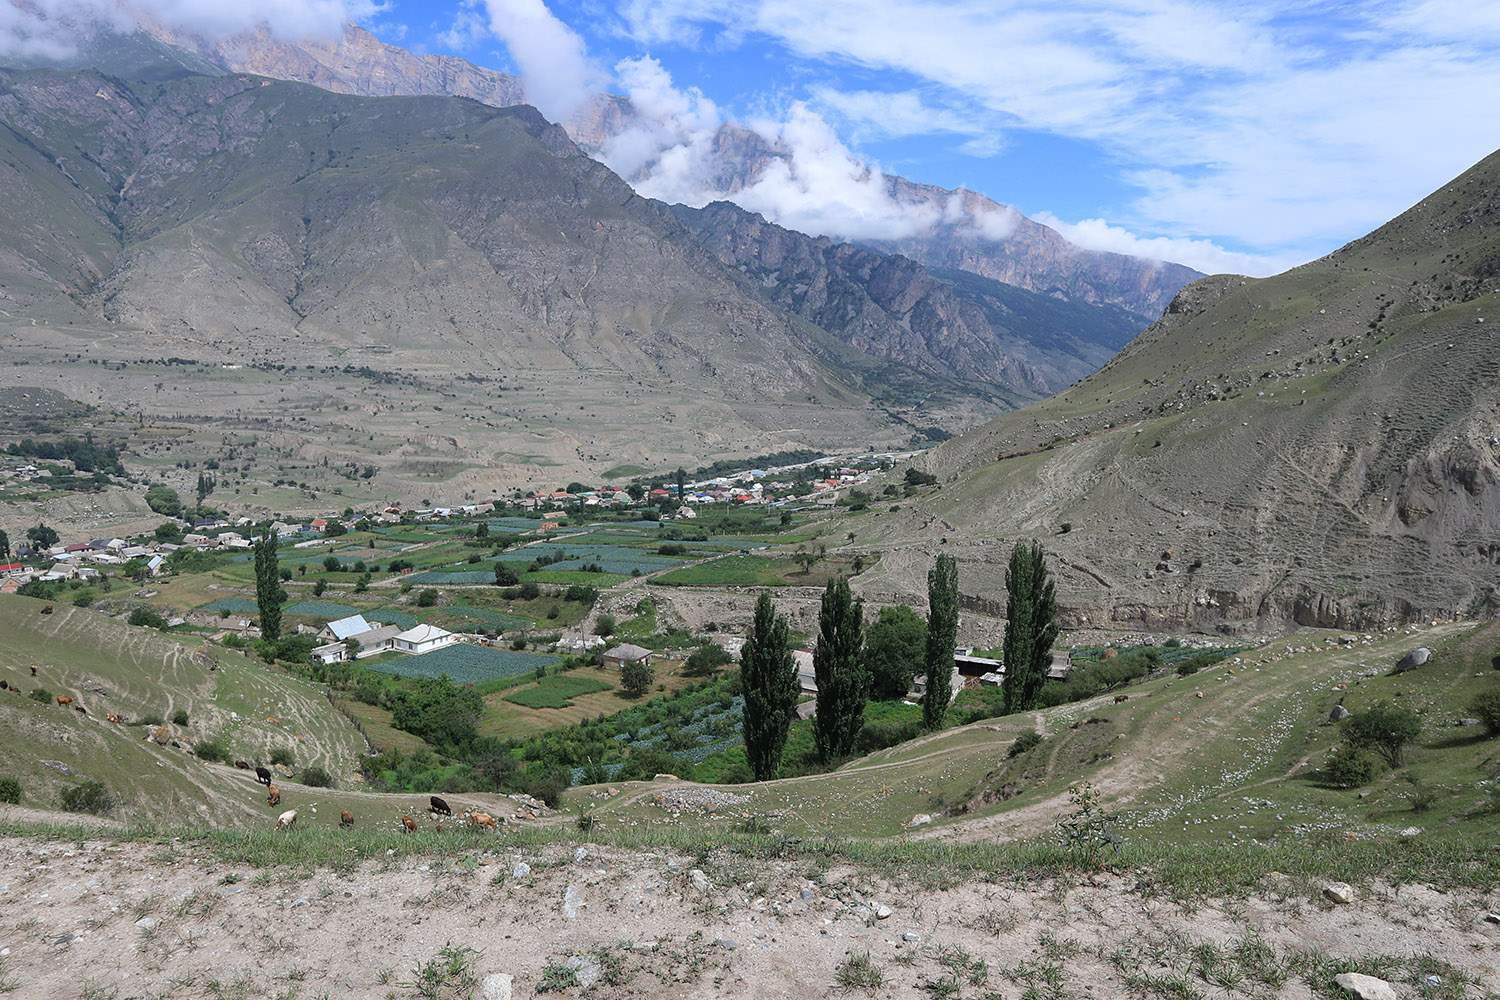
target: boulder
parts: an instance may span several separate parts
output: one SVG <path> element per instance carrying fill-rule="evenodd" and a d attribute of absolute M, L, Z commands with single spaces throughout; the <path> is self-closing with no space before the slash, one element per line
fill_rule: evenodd
<path fill-rule="evenodd" d="M 479 989 L 479 1000 L 512 1000 L 512 975 L 504 973 L 493 973 L 485 978 L 482 982 Z"/>
<path fill-rule="evenodd" d="M 1397 992 L 1391 984 L 1379 978 L 1357 973 L 1344 973 L 1335 977 L 1334 981 L 1337 986 L 1363 1000 L 1399 1000 Z"/>
<path fill-rule="evenodd" d="M 577 984 L 580 988 L 587 990 L 600 980 L 603 971 L 601 963 L 592 956 L 575 954 L 564 963 L 564 967 L 574 971 Z"/>
<path fill-rule="evenodd" d="M 1354 897 L 1354 893 L 1352 888 L 1348 883 L 1336 882 L 1325 886 L 1324 891 L 1325 897 L 1338 904 L 1352 904 Z"/>
<path fill-rule="evenodd" d="M 1397 664 L 1395 668 L 1396 673 L 1403 673 L 1425 664 L 1431 656 L 1431 650 L 1425 647 L 1418 647 L 1405 654 Z"/>

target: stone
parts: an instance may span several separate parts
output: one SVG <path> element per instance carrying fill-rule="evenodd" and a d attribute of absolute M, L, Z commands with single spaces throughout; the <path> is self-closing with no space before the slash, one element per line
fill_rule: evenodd
<path fill-rule="evenodd" d="M 586 990 L 592 987 L 602 976 L 602 967 L 599 961 L 591 956 L 574 954 L 564 963 L 564 967 L 574 971 L 576 980 L 579 987 Z"/>
<path fill-rule="evenodd" d="M 1429 648 L 1419 647 L 1405 654 L 1397 664 L 1395 670 L 1398 674 L 1411 670 L 1426 663 L 1432 654 Z"/>
<path fill-rule="evenodd" d="M 581 862 L 588 857 L 588 850 L 581 846 L 576 848 L 573 854 L 573 861 L 576 863 Z"/>
<path fill-rule="evenodd" d="M 143 930 L 149 931 L 158 926 L 158 919 L 151 917 L 143 917 L 135 922 L 135 926 Z"/>
<path fill-rule="evenodd" d="M 1378 978 L 1358 973 L 1346 973 L 1335 976 L 1334 983 L 1347 992 L 1354 994 L 1363 1000 L 1398 1000 L 1397 992 L 1390 983 Z"/>
<path fill-rule="evenodd" d="M 1462 727 L 1477 726 L 1481 724 L 1481 720 L 1469 717 L 1465 717 L 1457 720 L 1456 725 Z"/>
<path fill-rule="evenodd" d="M 689 871 L 689 878 L 695 888 L 701 891 L 707 891 L 710 887 L 710 881 L 704 872 L 696 868 Z"/>
<path fill-rule="evenodd" d="M 71 776 L 71 768 L 64 762 L 55 760 L 39 759 L 38 763 L 56 770 L 66 776 Z"/>
<path fill-rule="evenodd" d="M 810 888 L 803 888 L 800 892 L 800 897 L 803 902 L 811 902 L 815 897 L 815 893 Z"/>
<path fill-rule="evenodd" d="M 576 885 L 570 884 L 566 887 L 563 905 L 563 914 L 566 919 L 574 919 L 579 908 L 584 905 L 581 894 Z"/>
<path fill-rule="evenodd" d="M 1346 883 L 1336 882 L 1325 886 L 1324 895 L 1333 902 L 1340 904 L 1349 904 L 1353 902 L 1354 894 L 1352 887 Z"/>
<path fill-rule="evenodd" d="M 916 944 L 922 941 L 921 935 L 915 932 L 905 932 L 902 936 L 902 942 Z"/>
<path fill-rule="evenodd" d="M 482 1000 L 512 1000 L 512 975 L 504 973 L 493 973 L 485 978 L 480 985 L 478 997 Z"/>
<path fill-rule="evenodd" d="M 884 920 L 893 915 L 894 910 L 887 905 L 879 902 L 872 902 L 872 908 L 877 919 Z"/>
<path fill-rule="evenodd" d="M 727 950 L 736 950 L 737 944 L 731 939 L 721 938 L 715 941 L 715 944 Z"/>
<path fill-rule="evenodd" d="M 932 822 L 932 816 L 929 814 L 915 814 L 907 825 L 913 827 L 924 825 Z"/>
<path fill-rule="evenodd" d="M 1351 712 L 1341 704 L 1335 706 L 1330 713 L 1329 719 L 1333 722 L 1338 722 L 1350 716 Z"/>
<path fill-rule="evenodd" d="M 1435 975 L 1428 975 L 1423 978 L 1422 983 L 1425 988 L 1435 988 L 1442 985 L 1442 977 Z"/>
<path fill-rule="evenodd" d="M 1486 914 L 1484 918 L 1486 922 L 1494 924 L 1500 924 L 1500 913 L 1491 912 Z"/>
<path fill-rule="evenodd" d="M 530 866 L 525 862 L 518 862 L 514 867 L 512 871 L 512 877 L 516 879 L 522 879 L 528 877 L 531 872 Z"/>

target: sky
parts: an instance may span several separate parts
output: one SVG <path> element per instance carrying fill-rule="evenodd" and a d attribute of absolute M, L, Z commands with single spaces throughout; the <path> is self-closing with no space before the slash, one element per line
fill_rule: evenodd
<path fill-rule="evenodd" d="M 141 0 L 161 20 L 207 32 L 233 32 L 261 19 L 280 37 L 335 34 L 344 18 L 417 53 L 446 53 L 524 77 L 528 100 L 553 120 L 567 121 L 603 92 L 629 95 L 640 115 L 601 157 L 650 196 L 697 205 L 724 195 L 791 228 L 842 238 L 902 238 L 943 223 L 969 226 L 984 238 L 1003 238 L 1014 222 L 1003 210 L 965 214 L 957 202 L 893 199 L 885 180 L 890 176 L 981 194 L 1052 227 L 1082 246 L 1176 261 L 1209 272 L 1274 273 L 1329 252 L 1389 220 L 1500 146 L 1500 0 L 1424 0 L 1196 2 L 1174 0 L 282 0 L 235 6 L 217 0 Z M 750 128 L 788 153 L 782 163 L 737 191 L 725 191 L 711 140 L 726 121 Z M 0 50 L 57 43 L 28 19 L 36 13 L 111 7 L 113 0 L 0 0 Z"/>

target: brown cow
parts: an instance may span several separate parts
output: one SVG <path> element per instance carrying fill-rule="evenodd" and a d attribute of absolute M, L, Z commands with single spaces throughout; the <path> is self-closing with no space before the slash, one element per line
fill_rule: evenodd
<path fill-rule="evenodd" d="M 118 714 L 110 712 L 112 713 L 107 713 L 107 718 L 110 723 L 121 724 L 121 718 Z"/>
<path fill-rule="evenodd" d="M 251 765 L 247 762 L 243 760 L 236 760 L 233 765 L 238 769 L 248 770 L 251 769 Z"/>
<path fill-rule="evenodd" d="M 268 806 L 275 806 L 279 804 L 281 796 L 279 787 L 273 784 L 268 786 Z"/>
<path fill-rule="evenodd" d="M 57 695 L 56 700 L 57 704 L 62 707 L 66 707 L 72 704 L 74 700 L 71 696 L 61 695 Z"/>
<path fill-rule="evenodd" d="M 1113 700 L 1115 704 L 1119 704 L 1128 701 L 1128 695 L 1120 694 L 1119 695 L 1115 695 Z"/>
<path fill-rule="evenodd" d="M 48 615 L 53 614 L 54 610 L 54 606 L 49 604 L 45 606 L 41 609 L 40 613 L 44 615 Z"/>
<path fill-rule="evenodd" d="M 73 704 L 74 710 L 80 713 L 85 715 L 89 714 L 86 708 L 81 704 Z"/>
<path fill-rule="evenodd" d="M 401 818 L 402 825 L 407 833 L 415 833 L 416 828 L 416 824 L 413 818 L 408 815 L 403 815 Z"/>
<path fill-rule="evenodd" d="M 483 829 L 495 829 L 497 825 L 495 819 L 488 814 L 471 811 L 465 814 L 471 826 L 477 827 Z"/>
<path fill-rule="evenodd" d="M 35 665 L 31 665 L 30 668 L 31 676 L 35 677 L 38 673 L 38 667 Z"/>
<path fill-rule="evenodd" d="M 344 828 L 352 828 L 354 821 L 352 811 L 345 809 L 341 811 L 340 822 L 340 826 Z"/>

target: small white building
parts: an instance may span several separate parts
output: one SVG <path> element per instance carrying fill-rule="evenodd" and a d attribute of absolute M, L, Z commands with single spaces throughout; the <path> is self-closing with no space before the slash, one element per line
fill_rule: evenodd
<path fill-rule="evenodd" d="M 421 654 L 435 650 L 457 642 L 458 638 L 455 634 L 429 624 L 421 624 L 395 635 L 392 648 L 412 654 Z"/>

